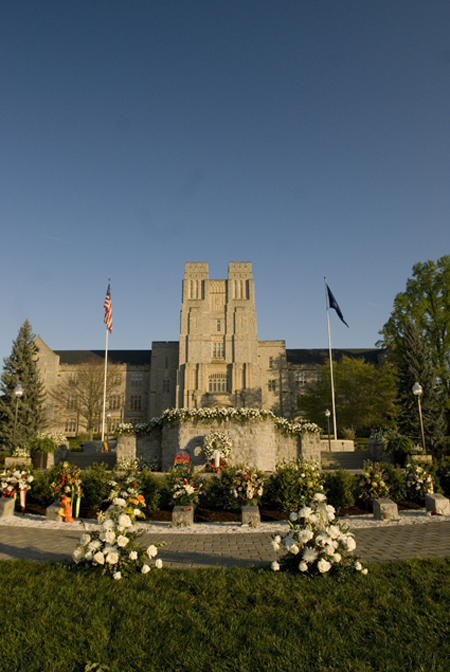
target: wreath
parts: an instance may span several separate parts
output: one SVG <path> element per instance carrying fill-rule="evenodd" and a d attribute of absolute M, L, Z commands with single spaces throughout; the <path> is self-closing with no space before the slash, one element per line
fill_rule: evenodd
<path fill-rule="evenodd" d="M 217 431 L 210 433 L 203 438 L 203 451 L 208 461 L 209 460 L 213 460 L 215 451 L 218 451 L 221 458 L 225 459 L 230 456 L 233 445 L 232 441 L 229 435 L 223 432 Z"/>

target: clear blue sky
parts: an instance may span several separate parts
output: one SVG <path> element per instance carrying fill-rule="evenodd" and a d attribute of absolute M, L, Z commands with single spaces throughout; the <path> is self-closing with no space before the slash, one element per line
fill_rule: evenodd
<path fill-rule="evenodd" d="M 103 301 L 110 276 L 114 325 L 110 348 L 150 348 L 152 340 L 178 340 L 184 261 L 208 261 L 212 278 L 226 278 L 228 261 L 252 261 L 255 276 L 259 339 L 285 339 L 289 348 L 327 347 L 324 275 L 342 308 L 349 330 L 331 313 L 334 347 L 372 347 L 390 313 L 396 293 L 403 291 L 414 263 L 450 253 L 450 2 L 444 0 L 205 0 L 1 0 L 0 5 L 0 133 L 1 309 L 0 356 L 7 355 L 25 317 L 53 349 L 104 348 Z"/>

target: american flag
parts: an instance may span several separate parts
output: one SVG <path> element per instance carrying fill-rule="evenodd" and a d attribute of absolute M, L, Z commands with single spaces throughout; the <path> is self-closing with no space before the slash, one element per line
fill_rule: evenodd
<path fill-rule="evenodd" d="M 105 315 L 104 322 L 107 326 L 108 330 L 111 335 L 112 331 L 112 320 L 111 301 L 111 297 L 110 282 L 108 285 L 105 301 L 104 300 Z"/>

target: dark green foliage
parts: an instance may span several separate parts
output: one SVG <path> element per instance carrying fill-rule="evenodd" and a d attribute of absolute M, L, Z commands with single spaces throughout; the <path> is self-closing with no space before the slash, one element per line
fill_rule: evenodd
<path fill-rule="evenodd" d="M 95 573 L 72 572 L 61 565 L 26 561 L 3 561 L 0 577 L 0 593 L 2 597 L 2 634 L 0 648 L 2 672 L 85 672 L 87 662 L 100 664 L 112 672 L 448 672 L 450 617 L 450 558 L 371 564 L 367 576 L 355 573 L 343 578 L 329 576 L 312 578 L 296 574 L 244 569 L 161 570 L 119 581 Z"/>
<path fill-rule="evenodd" d="M 152 511 L 159 510 L 161 505 L 161 495 L 163 490 L 166 485 L 166 479 L 163 477 L 157 477 L 152 474 L 151 469 L 145 468 L 139 473 L 139 480 L 140 490 L 145 499 L 146 507 L 147 508 Z"/>
<path fill-rule="evenodd" d="M 383 445 L 384 451 L 390 454 L 393 463 L 398 465 L 404 467 L 409 456 L 415 447 L 414 441 L 408 437 L 397 433 L 393 433 L 388 436 Z"/>
<path fill-rule="evenodd" d="M 445 496 L 450 497 L 450 457 L 446 457 L 433 462 L 432 468 L 433 467 L 430 471 L 435 479 L 438 479 L 442 492 Z"/>
<path fill-rule="evenodd" d="M 337 416 L 338 427 L 354 431 L 371 427 L 390 428 L 394 426 L 397 410 L 395 403 L 396 395 L 396 382 L 395 369 L 389 362 L 378 368 L 360 358 L 355 359 L 344 356 L 341 361 L 333 363 Z M 330 364 L 328 362 L 319 368 L 319 377 L 317 382 L 307 386 L 306 395 L 302 397 L 302 407 L 309 419 L 323 427 L 325 422 L 324 409 L 329 408 L 331 403 Z"/>
<path fill-rule="evenodd" d="M 396 295 L 393 310 L 389 319 L 380 332 L 383 339 L 378 345 L 387 346 L 394 350 L 398 347 L 408 321 L 413 319 L 424 338 L 428 346 L 435 375 L 440 384 L 447 413 L 447 426 L 450 426 L 450 255 L 445 255 L 435 262 L 429 260 L 423 263 L 418 263 L 413 266 L 413 278 L 407 279 L 406 290 Z"/>
<path fill-rule="evenodd" d="M 48 507 L 53 503 L 54 499 L 50 484 L 54 480 L 51 471 L 33 471 L 34 480 L 31 488 L 27 493 L 27 502 L 38 504 L 44 507 Z"/>
<path fill-rule="evenodd" d="M 386 475 L 387 482 L 389 487 L 389 498 L 395 502 L 397 502 L 406 499 L 406 481 L 403 469 L 392 464 L 383 463 L 383 469 Z"/>
<path fill-rule="evenodd" d="M 13 343 L 11 356 L 4 358 L 4 368 L 1 378 L 0 393 L 0 440 L 5 446 L 12 448 L 25 445 L 29 440 L 41 427 L 43 420 L 42 405 L 44 401 L 43 385 L 41 382 L 36 361 L 36 357 L 38 350 L 35 344 L 35 336 L 32 332 L 32 327 L 26 319 L 19 331 L 18 337 Z M 20 383 L 23 388 L 23 394 L 17 405 L 17 422 L 15 446 L 13 446 L 16 405 L 17 400 L 13 390 Z"/>
<path fill-rule="evenodd" d="M 200 506 L 211 509 L 221 509 L 225 508 L 229 499 L 229 492 L 224 492 L 224 488 L 228 486 L 221 480 L 221 476 L 216 476 L 204 480 L 203 489 L 204 494 L 200 501 Z"/>
<path fill-rule="evenodd" d="M 432 448 L 441 442 L 445 434 L 446 426 L 444 419 L 444 401 L 442 392 L 437 386 L 434 367 L 432 363 L 430 350 L 426 341 L 416 324 L 411 320 L 407 320 L 402 333 L 399 335 L 394 353 L 394 357 L 398 370 L 398 400 L 400 407 L 398 422 L 399 430 L 404 434 L 414 439 L 415 442 L 421 444 L 421 438 L 420 419 L 417 399 L 412 392 L 413 385 L 418 381 L 424 390 L 421 399 L 421 404 L 426 446 Z"/>
<path fill-rule="evenodd" d="M 337 470 L 339 471 L 329 473 L 325 475 L 324 486 L 325 493 L 327 497 L 327 502 L 335 508 L 337 512 L 354 505 L 356 501 L 359 488 L 357 477 L 342 469 Z"/>
<path fill-rule="evenodd" d="M 83 494 L 82 501 L 82 506 L 91 509 L 99 509 L 103 503 L 107 501 L 109 494 L 109 490 L 108 483 L 111 478 L 111 474 L 106 471 L 106 465 L 103 463 L 95 463 L 81 472 L 81 485 Z"/>

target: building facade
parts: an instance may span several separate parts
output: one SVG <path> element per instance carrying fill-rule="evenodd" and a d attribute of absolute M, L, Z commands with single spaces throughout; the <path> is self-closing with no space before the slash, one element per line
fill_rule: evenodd
<path fill-rule="evenodd" d="M 109 428 L 111 433 L 119 422 L 145 423 L 168 408 L 193 408 L 222 406 L 268 408 L 276 414 L 293 419 L 301 415 L 301 398 L 308 384 L 316 379 L 318 366 L 328 359 L 328 350 L 286 349 L 285 340 L 258 341 L 254 283 L 250 262 L 229 262 L 227 279 L 210 279 L 207 262 L 186 262 L 183 284 L 179 341 L 153 342 L 151 350 L 109 350 L 108 355 L 108 370 L 112 371 L 113 379 L 108 389 Z M 38 364 L 48 395 L 48 421 L 50 426 L 64 430 L 69 437 L 86 430 L 86 418 L 81 411 L 81 390 L 104 370 L 104 351 L 52 351 L 39 335 L 36 342 L 39 349 Z M 334 356 L 362 357 L 377 364 L 381 363 L 384 351 L 373 349 L 334 350 Z M 101 407 L 97 404 L 91 426 L 94 432 L 100 431 Z M 75 393 L 71 396 L 70 380 Z"/>

